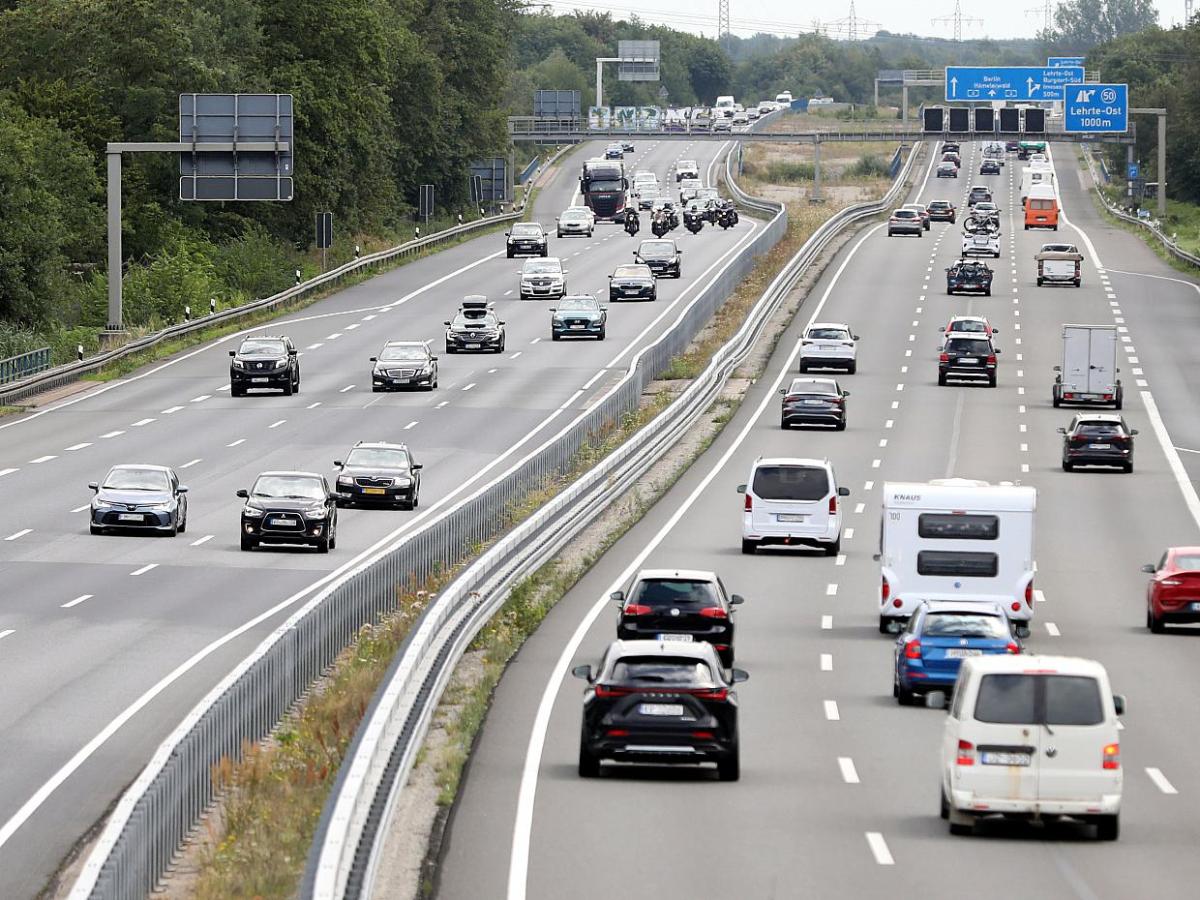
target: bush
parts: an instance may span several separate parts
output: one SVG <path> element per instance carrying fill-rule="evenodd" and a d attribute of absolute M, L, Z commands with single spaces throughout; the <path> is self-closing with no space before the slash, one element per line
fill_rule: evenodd
<path fill-rule="evenodd" d="M 889 177 L 889 164 L 878 157 L 873 155 L 867 155 L 861 157 L 851 166 L 846 171 L 846 175 L 854 177 Z"/>
<path fill-rule="evenodd" d="M 216 247 L 212 259 L 213 273 L 219 284 L 214 295 L 225 305 L 231 306 L 271 296 L 294 283 L 294 271 L 300 261 L 299 254 L 287 244 L 273 237 L 260 225 L 251 223 L 238 238 Z"/>

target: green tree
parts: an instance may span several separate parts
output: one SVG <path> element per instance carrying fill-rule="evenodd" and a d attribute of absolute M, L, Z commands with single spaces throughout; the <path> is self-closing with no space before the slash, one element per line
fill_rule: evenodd
<path fill-rule="evenodd" d="M 1128 34 L 1132 34 L 1153 27 L 1157 24 L 1158 14 L 1152 0 L 1068 0 L 1059 4 L 1055 12 L 1055 43 L 1064 48 L 1080 52 Z"/>

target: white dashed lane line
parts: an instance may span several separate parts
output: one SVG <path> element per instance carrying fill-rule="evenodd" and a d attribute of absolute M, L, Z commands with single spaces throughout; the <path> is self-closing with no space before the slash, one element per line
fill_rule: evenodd
<path fill-rule="evenodd" d="M 469 383 L 460 390 L 465 391 L 469 391 L 475 387 L 477 383 Z"/>
<path fill-rule="evenodd" d="M 133 576 L 139 576 L 148 572 L 158 567 L 158 564 L 148 564 L 130 573 Z"/>
<path fill-rule="evenodd" d="M 333 334 L 326 336 L 325 340 L 328 341 L 336 340 L 342 336 L 342 333 L 333 333 Z"/>
<path fill-rule="evenodd" d="M 523 351 L 517 351 L 512 354 L 511 354 L 509 358 L 511 359 L 515 359 L 522 355 Z"/>
<path fill-rule="evenodd" d="M 110 439 L 127 433 L 123 430 L 115 430 L 102 435 L 101 434 L 101 439 Z"/>
<path fill-rule="evenodd" d="M 403 430 L 409 430 L 419 424 L 419 420 L 413 420 L 406 425 Z"/>
<path fill-rule="evenodd" d="M 894 860 L 886 843 L 881 833 L 875 832 L 866 832 L 865 836 L 872 853 L 877 864 L 882 865 L 894 865 Z"/>
<path fill-rule="evenodd" d="M 822 653 L 819 658 L 820 671 L 833 671 L 833 658 L 832 654 Z"/>
<path fill-rule="evenodd" d="M 174 413 L 185 408 L 182 406 L 173 406 L 168 408 L 161 411 L 160 412 L 161 415 L 169 415 Z"/>
<path fill-rule="evenodd" d="M 132 422 L 130 427 L 141 427 L 157 420 L 154 418 L 145 418 L 133 423 Z"/>
<path fill-rule="evenodd" d="M 339 390 L 339 393 L 345 393 L 353 389 L 357 386 L 355 384 L 351 384 L 346 386 Z"/>
<path fill-rule="evenodd" d="M 14 541 L 32 532 L 32 529 L 27 528 L 16 532 L 3 539 L 6 541 Z"/>
<path fill-rule="evenodd" d="M 314 409 L 321 405 L 321 401 L 316 401 L 305 408 L 308 409 Z"/>
<path fill-rule="evenodd" d="M 1046 622 L 1045 625 L 1046 630 L 1049 635 L 1055 637 L 1061 636 L 1061 633 L 1057 625 L 1053 622 Z"/>
<path fill-rule="evenodd" d="M 348 331 L 356 329 L 362 326 L 358 323 L 354 323 L 346 326 L 345 330 Z"/>
<path fill-rule="evenodd" d="M 242 438 L 234 441 L 226 445 L 227 449 L 228 448 L 236 447 L 245 442 L 246 438 Z"/>
<path fill-rule="evenodd" d="M 831 630 L 833 627 L 833 615 L 823 615 L 821 618 L 821 630 Z"/>
<path fill-rule="evenodd" d="M 14 633 L 15 633 L 15 629 L 7 629 L 0 632 L 0 639 L 4 638 Z"/>
<path fill-rule="evenodd" d="M 433 408 L 440 409 L 448 405 L 450 401 L 442 401 Z"/>
<path fill-rule="evenodd" d="M 826 596 L 837 596 L 838 587 L 837 583 L 828 583 L 826 590 Z"/>
<path fill-rule="evenodd" d="M 1171 795 L 1175 795 L 1179 792 L 1169 781 L 1158 768 L 1150 767 L 1146 767 L 1145 771 L 1147 775 L 1155 785 L 1164 794 Z"/>
<path fill-rule="evenodd" d="M 288 420 L 282 419 L 275 422 L 268 426 L 269 429 L 273 429 L 283 424 Z"/>
<path fill-rule="evenodd" d="M 95 595 L 89 594 L 84 594 L 76 598 L 61 605 L 63 609 L 71 608 L 84 602 L 89 599 L 90 599 Z"/>
<path fill-rule="evenodd" d="M 309 350 L 313 350 L 318 349 L 325 345 L 321 342 L 317 342 L 308 346 L 306 349 Z"/>
<path fill-rule="evenodd" d="M 860 780 L 853 761 L 851 757 L 838 757 L 837 761 L 844 782 L 848 784 L 859 784 Z"/>
<path fill-rule="evenodd" d="M 66 452 L 71 452 L 80 450 L 92 446 L 92 442 L 83 442 L 64 448 Z"/>
<path fill-rule="evenodd" d="M 211 398 L 212 395 L 204 394 L 191 399 L 189 402 L 194 403 L 199 403 Z"/>
<path fill-rule="evenodd" d="M 823 703 L 825 718 L 829 721 L 840 721 L 840 713 L 838 707 L 837 702 L 833 700 L 825 700 Z"/>
<path fill-rule="evenodd" d="M 190 546 L 200 546 L 212 540 L 215 536 L 210 534 L 203 536 L 196 540 L 197 541 L 192 542 Z"/>
<path fill-rule="evenodd" d="M 195 458 L 179 466 L 180 469 L 186 469 L 191 467 L 201 462 L 203 458 Z"/>
<path fill-rule="evenodd" d="M 30 460 L 30 464 L 39 464 L 50 461 L 54 459 L 58 458 L 57 455 L 46 455 Z"/>

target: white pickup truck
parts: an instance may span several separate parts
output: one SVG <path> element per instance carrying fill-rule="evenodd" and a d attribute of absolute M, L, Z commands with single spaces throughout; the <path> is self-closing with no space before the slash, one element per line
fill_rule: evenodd
<path fill-rule="evenodd" d="M 1075 245 L 1063 243 L 1050 243 L 1043 245 L 1035 257 L 1037 264 L 1037 285 L 1041 286 L 1046 283 L 1072 284 L 1078 288 L 1081 284 L 1081 265 L 1083 257 Z"/>

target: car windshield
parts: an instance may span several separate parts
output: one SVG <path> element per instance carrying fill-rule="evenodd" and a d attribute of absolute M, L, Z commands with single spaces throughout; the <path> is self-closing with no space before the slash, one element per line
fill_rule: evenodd
<path fill-rule="evenodd" d="M 809 330 L 807 337 L 811 339 L 826 340 L 850 340 L 850 336 L 849 332 L 843 329 L 833 328 L 813 328 Z"/>
<path fill-rule="evenodd" d="M 917 217 L 917 213 L 913 210 L 907 209 L 899 209 L 894 212 L 894 217 L 899 218 L 913 218 Z"/>
<path fill-rule="evenodd" d="M 795 379 L 791 384 L 788 391 L 789 394 L 819 394 L 838 395 L 839 391 L 835 382 L 825 380 Z"/>
<path fill-rule="evenodd" d="M 1103 422 L 1082 422 L 1077 427 L 1075 433 L 1078 435 L 1088 437 L 1097 437 L 1116 436 L 1124 434 L 1124 429 L 1119 423 Z"/>
<path fill-rule="evenodd" d="M 286 344 L 280 340 L 270 340 L 259 339 L 244 341 L 239 350 L 239 356 L 278 356 L 286 353 Z"/>
<path fill-rule="evenodd" d="M 616 179 L 599 179 L 588 182 L 588 190 L 596 192 L 612 192 L 621 191 L 623 188 L 621 181 Z"/>
<path fill-rule="evenodd" d="M 540 226 L 533 224 L 517 224 L 512 227 L 511 232 L 512 236 L 525 237 L 540 237 L 542 233 Z"/>
<path fill-rule="evenodd" d="M 272 499 L 297 499 L 326 500 L 326 494 L 323 480 L 317 477 L 284 475 L 265 475 L 258 478 L 251 493 L 256 497 Z"/>
<path fill-rule="evenodd" d="M 165 491 L 169 490 L 169 478 L 165 472 L 151 469 L 125 468 L 118 467 L 110 470 L 102 486 L 107 489 L 118 490 Z"/>
<path fill-rule="evenodd" d="M 921 630 L 922 636 L 933 637 L 965 637 L 1001 639 L 1009 636 L 1004 620 L 1000 616 L 961 612 L 934 612 L 925 616 Z"/>
<path fill-rule="evenodd" d="M 824 468 L 810 466 L 788 465 L 759 466 L 755 472 L 752 487 L 753 492 L 757 497 L 768 500 L 814 501 L 824 499 L 830 491 L 828 474 Z"/>
<path fill-rule="evenodd" d="M 1104 722 L 1104 712 L 1098 681 L 1093 677 L 1050 674 L 1041 675 L 1021 674 L 989 674 L 982 678 L 975 708 L 975 718 L 983 722 L 999 724 L 1033 724 L 1089 726 Z"/>
<path fill-rule="evenodd" d="M 351 450 L 345 461 L 346 466 L 353 467 L 400 469 L 405 468 L 409 465 L 409 457 L 406 450 L 397 448 L 378 448 L 356 447 Z"/>
<path fill-rule="evenodd" d="M 578 210 L 566 210 L 560 217 L 561 220 L 585 220 L 590 217 L 585 212 Z"/>
<path fill-rule="evenodd" d="M 714 684 L 713 673 L 706 662 L 691 659 L 664 657 L 628 657 L 618 660 L 613 667 L 611 677 L 613 683 L 625 685 L 666 685 L 687 687 Z"/>
<path fill-rule="evenodd" d="M 645 258 L 665 258 L 674 256 L 675 252 L 675 247 L 672 241 L 662 241 L 660 242 L 644 242 L 639 249 L 639 255 Z"/>
<path fill-rule="evenodd" d="M 989 342 L 985 340 L 970 339 L 964 338 L 950 338 L 946 343 L 946 350 L 950 352 L 955 352 L 968 354 L 989 355 L 991 352 L 991 347 Z"/>
<path fill-rule="evenodd" d="M 558 310 L 580 310 L 595 311 L 598 307 L 597 301 L 593 298 L 589 297 L 566 297 L 559 301 Z"/>
<path fill-rule="evenodd" d="M 386 346 L 378 355 L 378 361 L 417 360 L 424 360 L 427 356 L 427 350 L 422 346 Z"/>
<path fill-rule="evenodd" d="M 649 606 L 656 608 L 676 608 L 681 606 L 708 607 L 720 605 L 712 582 L 690 579 L 656 579 L 643 580 L 638 584 L 629 602 L 633 604 Z"/>
<path fill-rule="evenodd" d="M 496 321 L 494 314 L 487 310 L 470 309 L 461 311 L 457 316 L 455 320 L 456 324 L 492 324 Z"/>
<path fill-rule="evenodd" d="M 557 274 L 561 272 L 561 265 L 558 260 L 528 260 L 524 263 L 523 270 L 524 274 Z"/>
<path fill-rule="evenodd" d="M 646 267 L 638 265 L 623 265 L 617 267 L 614 273 L 614 278 L 648 278 L 652 275 Z"/>
<path fill-rule="evenodd" d="M 1075 246 L 1070 244 L 1046 244 L 1041 247 L 1041 252 L 1057 252 L 1072 253 L 1076 252 Z"/>
<path fill-rule="evenodd" d="M 984 322 L 976 320 L 952 320 L 947 331 L 955 332 L 986 333 L 986 326 Z"/>

